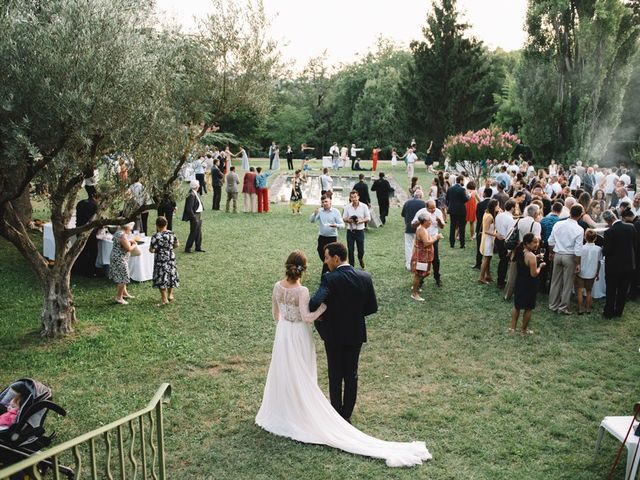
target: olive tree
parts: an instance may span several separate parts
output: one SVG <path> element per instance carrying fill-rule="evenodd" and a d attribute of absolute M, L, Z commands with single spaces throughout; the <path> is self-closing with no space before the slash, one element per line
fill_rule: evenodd
<path fill-rule="evenodd" d="M 239 69 L 229 71 L 223 93 L 212 89 L 219 63 L 226 58 L 247 65 L 263 44 L 246 45 L 246 38 L 237 35 L 231 47 L 216 46 L 217 36 L 191 35 L 161 29 L 153 11 L 153 2 L 129 0 L 33 0 L 5 2 L 0 11 L 0 145 L 0 235 L 15 246 L 35 272 L 43 292 L 42 331 L 43 336 L 63 335 L 73 331 L 76 315 L 70 284 L 71 269 L 93 229 L 106 225 L 126 223 L 154 205 L 133 206 L 127 196 L 129 184 L 112 174 L 106 153 L 123 152 L 135 161 L 135 176 L 140 178 L 151 198 L 159 199 L 172 189 L 180 169 L 199 138 L 213 129 L 221 110 L 217 105 L 220 95 L 226 95 L 227 108 L 254 105 L 250 95 L 262 83 L 261 102 L 265 99 L 264 71 L 251 75 Z M 51 266 L 30 237 L 26 221 L 16 209 L 17 200 L 27 196 L 31 184 L 38 184 L 47 194 L 56 246 L 55 261 Z M 69 226 L 83 181 L 96 169 L 101 171 L 97 214 L 86 224 L 74 227 Z"/>

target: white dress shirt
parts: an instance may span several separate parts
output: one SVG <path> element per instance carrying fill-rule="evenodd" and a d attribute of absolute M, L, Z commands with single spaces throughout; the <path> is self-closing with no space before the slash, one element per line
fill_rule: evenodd
<path fill-rule="evenodd" d="M 412 223 L 417 222 L 420 215 L 424 214 L 431 219 L 431 225 L 427 230 L 430 236 L 434 236 L 439 233 L 438 220 L 444 225 L 444 217 L 440 209 L 435 209 L 434 213 L 430 213 L 427 208 L 423 208 L 418 210 L 414 216 Z"/>
<path fill-rule="evenodd" d="M 581 252 L 583 244 L 584 232 L 583 228 L 574 220 L 570 218 L 562 221 L 558 221 L 553 227 L 551 234 L 548 240 L 548 244 L 553 247 L 555 254 L 571 254 L 577 256 L 581 256 Z"/>
<path fill-rule="evenodd" d="M 350 217 L 355 216 L 366 221 L 370 221 L 371 219 L 368 206 L 362 202 L 359 202 L 358 206 L 354 207 L 350 202 L 345 207 L 343 213 L 343 218 L 345 221 L 348 230 L 365 230 L 365 223 L 360 223 L 356 224 L 350 223 L 346 223 L 346 220 L 352 218 Z"/>
<path fill-rule="evenodd" d="M 508 211 L 504 211 L 499 213 L 496 217 L 495 221 L 496 227 L 496 234 L 500 236 L 502 239 L 506 239 L 507 236 L 515 224 L 516 220 L 514 219 L 512 214 Z"/>
<path fill-rule="evenodd" d="M 522 217 L 518 222 L 519 237 L 519 241 L 522 242 L 523 238 L 526 233 L 532 233 L 540 239 L 542 230 L 540 223 L 535 221 L 532 217 Z"/>

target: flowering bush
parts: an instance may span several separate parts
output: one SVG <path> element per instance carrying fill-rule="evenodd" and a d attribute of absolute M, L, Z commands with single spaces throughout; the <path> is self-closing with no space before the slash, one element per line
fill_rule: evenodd
<path fill-rule="evenodd" d="M 501 132 L 496 129 L 490 129 L 486 128 L 475 132 L 469 130 L 467 133 L 450 136 L 446 139 L 443 149 L 443 153 L 445 157 L 449 157 L 452 163 L 467 161 L 483 161 L 487 159 L 497 159 L 499 160 L 508 159 L 516 145 L 520 143 L 518 136 L 507 132 Z"/>

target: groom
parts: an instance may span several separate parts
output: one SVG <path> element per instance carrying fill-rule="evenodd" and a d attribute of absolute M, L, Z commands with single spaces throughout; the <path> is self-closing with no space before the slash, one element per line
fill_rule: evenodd
<path fill-rule="evenodd" d="M 321 322 L 316 320 L 315 325 L 325 344 L 328 366 L 330 401 L 335 410 L 344 418 L 349 421 L 356 402 L 358 361 L 362 343 L 366 342 L 365 316 L 375 313 L 378 309 L 377 302 L 371 277 L 367 272 L 355 270 L 347 261 L 348 252 L 344 244 L 335 242 L 325 245 L 324 252 L 324 262 L 330 271 L 322 276 L 319 289 L 310 301 L 309 308 L 314 312 L 323 302 L 328 306 Z"/>

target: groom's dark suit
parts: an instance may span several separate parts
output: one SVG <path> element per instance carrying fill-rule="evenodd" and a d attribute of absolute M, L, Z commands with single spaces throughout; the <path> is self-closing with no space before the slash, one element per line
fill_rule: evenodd
<path fill-rule="evenodd" d="M 359 354 L 362 345 L 366 340 L 365 316 L 375 313 L 378 307 L 372 280 L 367 272 L 356 270 L 347 263 L 338 266 L 334 271 L 323 274 L 319 289 L 310 301 L 309 308 L 314 312 L 323 302 L 328 306 L 322 320 L 315 322 L 316 328 L 324 342 L 327 356 L 329 381 L 330 398 L 332 406 L 346 419 L 350 418 L 355 405 L 357 393 L 357 374 Z M 344 381 L 344 397 L 342 391 Z"/>

